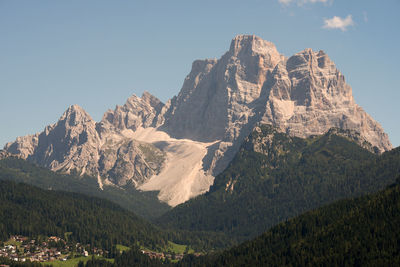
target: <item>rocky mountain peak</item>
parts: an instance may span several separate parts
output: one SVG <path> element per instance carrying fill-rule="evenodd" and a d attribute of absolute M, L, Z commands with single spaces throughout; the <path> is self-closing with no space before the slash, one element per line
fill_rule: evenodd
<path fill-rule="evenodd" d="M 109 131 L 112 127 L 118 130 L 130 129 L 134 131 L 140 127 L 145 127 L 156 126 L 158 117 L 164 105 L 159 99 L 147 92 L 144 92 L 141 98 L 135 95 L 135 94 L 128 98 L 126 102 L 123 106 L 116 106 L 115 110 L 109 110 L 104 114 L 101 123 L 100 132 L 102 135 L 105 131 Z"/>
<path fill-rule="evenodd" d="M 78 105 L 74 104 L 75 105 L 72 105 L 64 112 L 59 121 L 65 121 L 68 125 L 72 126 L 84 123 L 86 123 L 93 120 L 91 117 L 83 108 Z"/>
<path fill-rule="evenodd" d="M 295 54 L 287 60 L 287 67 L 289 72 L 293 70 L 299 69 L 308 70 L 312 69 L 313 70 L 324 70 L 327 74 L 336 73 L 337 71 L 335 64 L 331 61 L 329 57 L 325 52 L 321 50 L 317 52 L 312 50 L 311 48 L 307 48 L 300 52 Z"/>
<path fill-rule="evenodd" d="M 193 63 L 191 72 L 186 78 L 178 96 L 172 99 L 170 110 L 165 114 L 166 120 L 162 128 L 174 137 L 181 138 L 188 138 L 201 141 L 212 141 L 224 139 L 234 140 L 241 132 L 233 129 L 240 128 L 247 123 L 249 116 L 253 115 L 250 106 L 260 95 L 262 87 L 267 78 L 267 73 L 272 70 L 283 58 L 276 49 L 275 45 L 254 35 L 238 35 L 232 40 L 229 51 L 219 59 L 197 60 Z"/>
<path fill-rule="evenodd" d="M 255 54 L 261 55 L 265 55 L 270 54 L 278 57 L 279 58 L 280 56 L 274 44 L 254 35 L 238 35 L 233 39 L 232 39 L 230 47 L 229 52 L 235 56 L 240 56 L 257 55 Z"/>
<path fill-rule="evenodd" d="M 294 55 L 287 60 L 286 65 L 287 75 L 291 82 L 288 87 L 284 88 L 290 92 L 291 98 L 293 100 L 299 105 L 310 106 L 318 106 L 318 108 L 327 109 L 332 109 L 332 106 L 346 105 L 354 103 L 351 87 L 345 83 L 345 78 L 337 69 L 334 63 L 330 59 L 327 54 L 322 51 L 316 52 L 309 48 Z"/>
<path fill-rule="evenodd" d="M 159 113 L 164 105 L 158 98 L 146 91 L 144 91 L 141 98 L 144 102 L 148 104 L 152 107 Z"/>
<path fill-rule="evenodd" d="M 222 60 L 226 58 L 227 69 L 230 65 L 234 65 L 238 66 L 237 74 L 242 79 L 254 83 L 262 84 L 265 80 L 264 74 L 267 70 L 275 67 L 277 63 L 281 61 L 283 57 L 277 50 L 274 44 L 254 35 L 238 35 L 232 40 L 229 51 L 224 56 Z"/>

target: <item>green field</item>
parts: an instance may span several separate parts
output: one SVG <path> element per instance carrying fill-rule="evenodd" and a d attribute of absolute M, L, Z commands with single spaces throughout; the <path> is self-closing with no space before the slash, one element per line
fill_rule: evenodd
<path fill-rule="evenodd" d="M 174 243 L 175 242 L 168 241 L 168 246 L 167 251 L 171 251 L 169 252 L 177 254 L 182 254 L 186 251 L 187 247 L 187 245 L 182 245 Z M 195 252 L 191 249 L 190 249 L 186 252 L 190 253 L 194 253 Z"/>
<path fill-rule="evenodd" d="M 72 267 L 76 266 L 79 262 L 80 261 L 86 262 L 91 259 L 91 256 L 87 257 L 82 257 L 79 257 L 67 260 L 68 261 L 58 261 L 60 260 L 48 262 L 43 262 L 44 266 L 49 266 L 51 265 L 55 267 Z M 113 262 L 113 259 L 107 259 L 101 256 L 95 256 L 96 259 L 105 259 L 111 262 Z"/>
<path fill-rule="evenodd" d="M 130 250 L 130 247 L 128 247 L 123 245 L 117 244 L 116 246 L 117 247 L 115 248 L 121 252 L 127 251 Z"/>

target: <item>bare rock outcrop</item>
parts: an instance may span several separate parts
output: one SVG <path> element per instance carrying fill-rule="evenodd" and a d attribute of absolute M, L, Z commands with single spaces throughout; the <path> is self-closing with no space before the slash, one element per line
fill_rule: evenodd
<path fill-rule="evenodd" d="M 79 170 L 83 173 L 87 172 L 92 174 L 97 172 L 98 151 L 99 137 L 96 130 L 96 123 L 82 108 L 77 105 L 72 105 L 66 110 L 57 123 L 48 126 L 40 134 L 19 138 L 13 143 L 6 144 L 5 149 L 13 153 L 20 153 L 24 158 L 32 161 L 41 166 L 47 167 L 56 171 L 62 171 L 68 173 L 72 170 Z"/>
<path fill-rule="evenodd" d="M 389 139 L 380 125 L 375 121 L 360 107 L 355 103 L 350 85 L 346 84 L 344 76 L 338 71 L 335 65 L 323 51 L 315 52 L 309 48 L 291 57 L 286 61 L 279 63 L 272 73 L 271 78 L 263 89 L 264 98 L 260 103 L 266 103 L 264 113 L 260 121 L 264 123 L 271 124 L 282 131 L 298 137 L 306 137 L 312 135 L 323 134 L 333 127 L 355 130 L 367 141 L 372 144 L 376 152 L 381 153 L 392 148 Z"/>
<path fill-rule="evenodd" d="M 115 110 L 108 110 L 104 115 L 98 127 L 100 134 L 108 133 L 116 130 L 121 131 L 127 129 L 135 131 L 140 127 L 146 128 L 158 126 L 158 117 L 164 105 L 159 99 L 147 92 L 144 92 L 141 98 L 135 95 L 132 95 L 123 106 L 116 106 Z"/>
<path fill-rule="evenodd" d="M 162 128 L 176 138 L 187 138 L 206 142 L 218 140 L 231 141 L 236 140 L 240 133 L 240 129 L 248 122 L 248 118 L 253 115 L 252 103 L 259 97 L 268 72 L 273 70 L 277 63 L 283 59 L 273 44 L 255 36 L 239 35 L 232 42 L 229 51 L 218 60 L 197 60 L 193 64 L 191 73 L 186 78 L 178 96 L 172 99 L 170 110 L 165 115 L 165 122 Z"/>
<path fill-rule="evenodd" d="M 0 150 L 0 160 L 8 158 L 21 158 L 23 157 L 19 154 L 13 154 L 5 150 Z"/>

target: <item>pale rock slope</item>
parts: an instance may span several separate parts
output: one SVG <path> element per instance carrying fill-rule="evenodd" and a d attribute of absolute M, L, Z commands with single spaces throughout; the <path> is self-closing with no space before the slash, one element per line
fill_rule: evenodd
<path fill-rule="evenodd" d="M 214 179 L 214 177 L 204 172 L 202 161 L 207 152 L 208 143 L 198 142 L 187 139 L 178 139 L 172 138 L 166 133 L 151 127 L 152 128 L 142 128 L 138 130 L 133 134 L 133 139 L 150 143 L 159 148 L 166 153 L 166 164 L 159 174 L 152 177 L 145 183 L 138 188 L 145 191 L 160 191 L 159 196 L 160 200 L 166 202 L 171 206 L 175 206 L 188 200 L 193 197 L 208 191 L 208 190 Z"/>
<path fill-rule="evenodd" d="M 380 153 L 391 149 L 390 141 L 380 125 L 367 114 L 353 99 L 352 90 L 334 64 L 324 52 L 307 49 L 287 58 L 279 53 L 274 44 L 253 35 L 238 35 L 232 41 L 229 50 L 219 59 L 194 60 L 191 71 L 185 79 L 180 93 L 165 104 L 147 92 L 140 97 L 133 95 L 124 104 L 106 112 L 100 122 L 96 123 L 83 109 L 76 105 L 69 107 L 57 123 L 46 127 L 42 133 L 18 138 L 5 146 L 5 150 L 54 170 L 69 172 L 73 170 L 96 177 L 100 185 L 131 186 L 148 191 L 159 190 L 159 199 L 173 206 L 177 205 L 208 190 L 215 176 L 225 169 L 239 148 L 241 143 L 258 124 L 269 124 L 290 135 L 302 137 L 322 134 L 333 128 L 349 130 L 349 135 L 358 139 L 360 144 L 373 152 Z"/>

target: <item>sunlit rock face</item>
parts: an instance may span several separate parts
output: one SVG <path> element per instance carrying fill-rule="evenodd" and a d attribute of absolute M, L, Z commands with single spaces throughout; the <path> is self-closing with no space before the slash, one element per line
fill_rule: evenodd
<path fill-rule="evenodd" d="M 324 133 L 333 127 L 355 130 L 374 147 L 375 152 L 382 152 L 392 148 L 387 135 L 379 124 L 354 102 L 351 88 L 345 81 L 344 77 L 337 69 L 335 65 L 323 51 L 314 51 L 306 49 L 288 58 L 281 55 L 273 44 L 253 35 L 239 35 L 232 40 L 229 51 L 219 59 L 194 61 L 191 72 L 186 78 L 179 94 L 171 100 L 165 108 L 162 129 L 177 138 L 188 138 L 200 141 L 217 142 L 209 150 L 204 160 L 204 167 L 215 175 L 222 171 L 232 159 L 242 141 L 258 123 L 272 124 L 279 129 L 292 135 L 302 137 Z"/>

